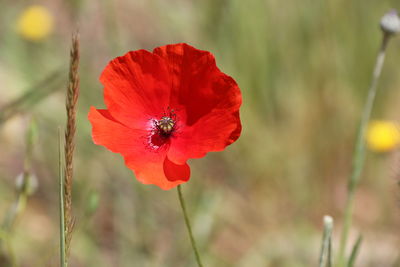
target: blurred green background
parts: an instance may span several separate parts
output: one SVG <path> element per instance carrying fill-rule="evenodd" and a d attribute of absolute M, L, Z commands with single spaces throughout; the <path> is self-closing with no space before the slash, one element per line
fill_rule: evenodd
<path fill-rule="evenodd" d="M 92 143 L 87 115 L 90 106 L 103 107 L 102 90 L 98 77 L 109 60 L 130 50 L 149 49 L 171 43 L 184 42 L 213 53 L 221 70 L 235 78 L 243 93 L 242 119 L 243 131 L 239 140 L 221 153 L 210 153 L 204 158 L 190 161 L 193 176 L 183 189 L 205 266 L 229 267 L 290 266 L 316 266 L 320 247 L 323 215 L 330 214 L 335 221 L 333 250 L 337 251 L 354 140 L 381 37 L 379 22 L 381 16 L 391 8 L 400 8 L 397 0 L 346 0 L 204 0 L 70 1 L 0 1 L 0 9 L 0 164 L 0 219 L 5 218 L 16 197 L 15 186 L 16 177 L 23 171 L 26 154 L 25 134 L 32 118 L 37 122 L 38 136 L 30 161 L 40 187 L 29 199 L 25 211 L 19 216 L 8 242 L 19 266 L 56 266 L 58 262 L 58 198 L 57 127 L 65 125 L 65 95 L 68 73 L 70 38 L 74 29 L 79 28 L 81 49 L 81 92 L 79 100 L 73 200 L 76 223 L 72 244 L 70 266 L 137 266 L 142 267 L 171 266 L 196 266 L 175 190 L 163 191 L 157 187 L 140 184 L 125 166 L 122 157 Z M 399 198 L 400 154 L 394 150 L 387 153 L 368 153 L 361 184 L 357 192 L 354 220 L 350 238 L 353 243 L 360 232 L 365 239 L 356 266 L 399 266 L 400 224 Z M 400 38 L 393 38 L 390 43 L 372 118 L 400 121 Z M 45 22 L 53 25 L 43 35 L 32 39 L 21 31 L 21 14 L 33 4 L 43 6 L 48 12 Z M 10 102 L 28 93 L 21 105 Z"/>

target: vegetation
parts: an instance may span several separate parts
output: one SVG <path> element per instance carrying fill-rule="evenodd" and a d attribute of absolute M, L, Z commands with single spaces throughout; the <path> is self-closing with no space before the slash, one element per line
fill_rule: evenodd
<path fill-rule="evenodd" d="M 333 263 L 337 263 L 348 185 L 357 133 L 382 37 L 379 24 L 382 15 L 392 8 L 400 8 L 395 0 L 372 1 L 368 0 L 287 1 L 269 0 L 215 0 L 193 1 L 184 0 L 108 1 L 44 1 L 39 2 L 45 9 L 45 31 L 21 31 L 21 21 L 30 3 L 21 1 L 15 3 L 1 2 L 0 34 L 0 149 L 0 266 L 58 266 L 60 261 L 59 236 L 59 126 L 65 127 L 67 118 L 65 107 L 72 34 L 79 28 L 80 44 L 80 95 L 77 105 L 72 195 L 73 233 L 70 246 L 68 266 L 139 266 L 144 267 L 167 266 L 196 266 L 176 192 L 140 184 L 125 166 L 122 157 L 93 144 L 87 116 L 90 106 L 103 106 L 102 89 L 98 77 L 109 60 L 130 50 L 147 49 L 170 43 L 186 42 L 214 54 L 220 69 L 235 78 L 244 94 L 241 112 L 243 131 L 238 141 L 221 153 L 210 153 L 204 158 L 190 162 L 192 170 L 191 180 L 182 186 L 193 231 L 204 266 L 230 267 L 267 266 L 315 266 L 328 255 L 319 256 L 324 229 L 323 216 L 329 214 L 334 220 L 333 230 L 325 228 L 325 242 L 331 241 Z M 398 201 L 400 172 L 399 141 L 383 151 L 370 146 L 354 196 L 353 222 L 349 230 L 346 257 L 350 257 L 354 244 L 358 244 L 354 266 L 400 266 Z M 389 121 L 396 126 L 400 119 L 399 38 L 393 37 L 386 50 L 386 58 L 371 116 L 372 120 Z"/>

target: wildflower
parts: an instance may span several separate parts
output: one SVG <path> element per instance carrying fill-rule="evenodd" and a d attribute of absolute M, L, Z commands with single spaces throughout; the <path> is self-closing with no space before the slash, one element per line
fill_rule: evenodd
<path fill-rule="evenodd" d="M 382 121 L 372 121 L 369 125 L 366 137 L 367 144 L 369 148 L 373 151 L 378 152 L 386 152 L 392 150 L 397 147 L 400 143 L 400 132 L 398 126 L 394 123 L 390 121 Z"/>
<path fill-rule="evenodd" d="M 199 50 L 186 44 L 175 44 L 156 48 L 152 53 L 145 50 L 132 51 L 111 61 L 101 75 L 100 80 L 104 86 L 104 98 L 107 109 L 98 109 L 91 107 L 88 117 L 92 125 L 92 135 L 94 142 L 122 155 L 128 168 L 133 170 L 138 180 L 145 184 L 154 184 L 165 190 L 172 188 L 189 180 L 190 172 L 187 160 L 191 158 L 199 158 L 212 151 L 220 151 L 239 138 L 241 130 L 239 111 L 241 103 L 241 92 L 234 80 L 219 70 L 213 56 L 210 52 Z"/>
<path fill-rule="evenodd" d="M 53 17 L 49 11 L 44 6 L 33 5 L 24 10 L 18 19 L 17 24 L 17 29 L 21 36 L 26 39 L 30 41 L 38 41 L 42 40 L 48 36 L 52 32 L 53 28 Z"/>

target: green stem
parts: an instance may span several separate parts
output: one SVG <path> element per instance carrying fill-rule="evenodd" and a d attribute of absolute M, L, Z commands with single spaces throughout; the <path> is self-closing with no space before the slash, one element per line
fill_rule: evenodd
<path fill-rule="evenodd" d="M 324 227 L 322 243 L 319 262 L 319 267 L 331 267 L 332 265 L 332 259 L 331 255 L 332 245 L 332 237 L 331 239 L 333 228 L 333 220 L 331 216 L 324 216 Z"/>
<path fill-rule="evenodd" d="M 33 192 L 33 180 L 31 172 L 31 166 L 33 147 L 35 143 L 34 137 L 35 135 L 35 124 L 32 120 L 27 131 L 25 136 L 26 140 L 25 142 L 26 146 L 25 150 L 24 166 L 24 170 L 22 174 L 22 181 L 17 182 L 16 186 L 17 192 L 17 196 L 15 201 L 12 205 L 7 213 L 5 218 L 0 228 L 0 257 L 6 257 L 8 261 L 7 266 L 17 266 L 16 255 L 15 255 L 11 241 L 15 226 L 19 217 L 25 209 L 27 204 L 28 198 Z M 8 255 L 1 255 L 6 252 Z M 20 180 L 20 177 L 16 178 Z M 3 249 L 7 251 L 3 252 Z"/>
<path fill-rule="evenodd" d="M 346 261 L 345 254 L 349 231 L 352 223 L 352 217 L 354 205 L 355 193 L 356 188 L 359 182 L 365 159 L 365 143 L 364 143 L 366 131 L 368 125 L 377 89 L 377 85 L 382 69 L 385 57 L 385 53 L 390 35 L 384 32 L 381 45 L 376 61 L 372 78 L 362 116 L 359 129 L 357 135 L 355 150 L 353 156 L 352 172 L 349 180 L 348 189 L 348 194 L 345 206 L 344 220 L 339 250 L 338 262 L 338 266 L 345 266 Z"/>
<path fill-rule="evenodd" d="M 65 245 L 66 241 L 65 236 L 65 221 L 64 200 L 64 180 L 63 173 L 62 154 L 61 135 L 61 131 L 59 127 L 58 131 L 58 135 L 59 141 L 58 140 L 59 150 L 59 197 L 60 219 L 60 265 L 61 267 L 65 267 L 67 266 L 65 254 L 66 250 L 65 249 Z"/>
<path fill-rule="evenodd" d="M 181 188 L 181 184 L 177 186 L 178 195 L 180 203 L 184 217 L 185 223 L 187 227 L 188 232 L 193 250 L 196 258 L 196 261 L 199 267 L 203 267 L 197 247 L 192 231 L 191 226 L 186 209 L 185 203 Z"/>
<path fill-rule="evenodd" d="M 362 242 L 362 237 L 360 234 L 354 246 L 353 247 L 350 257 L 348 262 L 347 267 L 353 267 L 357 256 Z"/>

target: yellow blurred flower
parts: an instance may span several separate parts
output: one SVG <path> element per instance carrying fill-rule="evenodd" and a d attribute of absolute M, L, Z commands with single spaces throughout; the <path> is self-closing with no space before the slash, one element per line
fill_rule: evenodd
<path fill-rule="evenodd" d="M 386 152 L 395 149 L 400 143 L 400 132 L 398 124 L 388 121 L 376 120 L 378 121 L 373 121 L 369 123 L 366 139 L 368 147 L 373 151 L 378 152 Z"/>
<path fill-rule="evenodd" d="M 47 8 L 38 5 L 34 5 L 25 9 L 21 14 L 18 19 L 17 24 L 17 30 L 22 36 L 24 38 L 31 41 L 39 41 L 45 38 L 52 32 L 53 28 L 53 17 Z"/>

